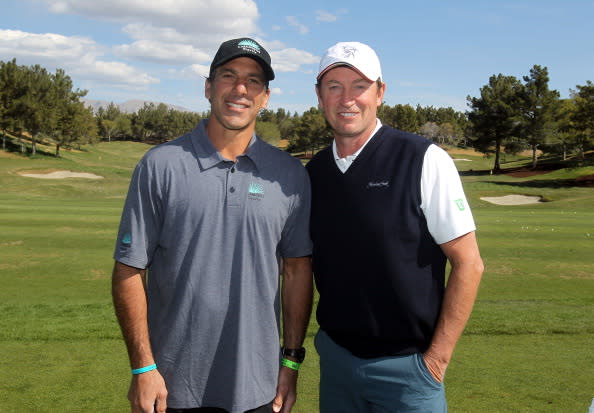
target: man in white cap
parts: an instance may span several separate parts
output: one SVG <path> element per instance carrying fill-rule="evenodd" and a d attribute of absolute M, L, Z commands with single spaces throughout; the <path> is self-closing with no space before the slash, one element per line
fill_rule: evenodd
<path fill-rule="evenodd" d="M 240 38 L 222 43 L 212 62 L 205 86 L 205 96 L 211 103 L 211 116 L 186 135 L 154 148 L 145 155 L 135 169 L 122 216 L 114 257 L 116 261 L 113 273 L 113 300 L 130 359 L 132 378 L 128 395 L 133 413 L 191 413 L 250 413 L 290 412 L 295 402 L 297 371 L 305 356 L 302 345 L 310 314 L 312 298 L 311 243 L 309 236 L 310 188 L 307 173 L 298 160 L 260 140 L 254 133 L 258 112 L 266 106 L 270 95 L 268 84 L 274 78 L 269 53 L 254 39 Z M 283 349 L 279 341 L 281 307 L 283 315 Z M 279 274 L 282 259 L 282 302 Z"/>
<path fill-rule="evenodd" d="M 382 125 L 376 117 L 386 89 L 377 55 L 369 46 L 356 42 L 343 42 L 330 47 L 321 59 L 316 88 L 319 105 L 335 134 L 332 145 L 318 153 L 307 165 L 312 187 L 311 237 L 314 244 L 313 259 L 315 281 L 320 295 L 317 316 L 320 329 L 314 341 L 320 357 L 320 413 L 341 412 L 447 412 L 443 379 L 455 346 L 471 313 L 483 270 L 483 265 L 475 236 L 475 225 L 456 168 L 447 153 L 425 138 Z M 446 287 L 445 270 L 447 260 L 452 267 Z"/>

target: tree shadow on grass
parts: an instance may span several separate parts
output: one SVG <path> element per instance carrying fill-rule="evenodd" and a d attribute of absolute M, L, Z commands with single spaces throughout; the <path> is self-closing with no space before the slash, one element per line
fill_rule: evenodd
<path fill-rule="evenodd" d="M 5 142 L 5 151 L 11 153 L 25 157 L 29 157 L 32 156 L 31 151 L 31 146 L 30 141 L 25 140 L 23 143 L 20 142 L 15 138 L 8 137 Z M 40 145 L 36 147 L 36 156 L 40 156 L 55 157 L 55 153 L 52 151 L 48 151 L 43 148 L 40 142 Z"/>
<path fill-rule="evenodd" d="M 576 179 L 564 179 L 548 180 L 538 179 L 520 182 L 504 181 L 484 181 L 487 183 L 504 186 L 509 186 L 521 188 L 542 188 L 555 189 L 575 187 L 582 187 L 594 188 L 594 175 L 589 175 L 587 176 L 583 176 Z"/>

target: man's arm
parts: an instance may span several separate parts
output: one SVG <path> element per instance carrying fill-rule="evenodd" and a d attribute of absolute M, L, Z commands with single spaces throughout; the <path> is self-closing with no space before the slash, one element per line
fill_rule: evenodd
<path fill-rule="evenodd" d="M 311 261 L 311 257 L 300 257 L 296 258 L 283 258 L 282 304 L 283 324 L 283 346 L 287 348 L 298 348 L 302 347 L 311 313 L 313 294 L 313 283 Z M 298 372 L 287 367 L 281 366 L 280 370 L 276 397 L 273 403 L 273 410 L 277 412 L 290 413 L 296 399 L 296 384 Z"/>
<path fill-rule="evenodd" d="M 451 271 L 446 288 L 442 308 L 436 329 L 430 346 L 424 355 L 425 363 L 432 374 L 439 382 L 443 381 L 446 369 L 450 361 L 457 342 L 462 333 L 469 318 L 476 298 L 481 277 L 484 269 L 474 231 L 440 245 L 451 265 Z"/>
<path fill-rule="evenodd" d="M 154 364 L 154 360 L 150 344 L 147 319 L 147 302 L 144 284 L 145 270 L 134 268 L 116 261 L 114 266 L 112 278 L 112 296 L 116 314 L 127 348 L 130 362 L 132 369 L 136 369 Z M 166 412 L 166 402 L 167 392 L 164 381 L 157 369 L 133 376 L 128 395 L 133 413 L 151 413 L 155 412 L 162 413 Z"/>

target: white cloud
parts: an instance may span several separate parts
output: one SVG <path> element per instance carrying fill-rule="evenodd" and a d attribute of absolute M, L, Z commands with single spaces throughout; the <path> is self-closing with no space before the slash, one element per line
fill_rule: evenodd
<path fill-rule="evenodd" d="M 283 94 L 281 88 L 276 87 L 269 89 L 271 90 L 271 94 L 276 95 L 281 95 Z"/>
<path fill-rule="evenodd" d="M 84 67 L 84 72 L 76 70 L 73 72 L 78 74 L 81 78 L 85 73 L 93 79 L 117 85 L 128 86 L 132 88 L 143 88 L 152 84 L 159 83 L 159 80 L 152 77 L 145 73 L 143 73 L 126 64 L 118 62 L 95 61 L 91 65 Z"/>
<path fill-rule="evenodd" d="M 99 59 L 103 54 L 103 48 L 90 39 L 82 37 L 69 37 L 53 33 L 38 34 L 12 30 L 0 30 L 0 58 L 5 59 L 17 58 L 17 64 L 28 65 L 39 64 L 50 70 L 58 68 L 64 69 L 68 75 L 77 75 L 80 79 L 92 81 L 99 80 L 134 87 L 143 87 L 160 81 L 125 63 L 104 61 Z"/>
<path fill-rule="evenodd" d="M 264 40 L 256 38 L 257 41 L 265 47 L 268 51 L 282 49 L 286 47 L 285 43 L 281 41 L 277 40 L 271 40 L 273 41 L 265 40 Z"/>
<path fill-rule="evenodd" d="M 130 44 L 122 44 L 113 50 L 118 56 L 173 65 L 177 64 L 200 63 L 210 60 L 222 42 L 231 38 L 249 35 L 255 38 L 260 32 L 257 22 L 259 15 L 256 3 L 252 0 L 63 0 L 44 0 L 52 13 L 81 15 L 93 20 L 106 20 L 122 24 L 122 31 L 135 40 Z"/>
<path fill-rule="evenodd" d="M 156 27 L 148 23 L 143 23 L 140 22 L 136 23 L 132 23 L 125 25 L 122 31 L 134 39 L 139 40 L 143 39 L 146 40 L 158 40 L 164 42 L 169 42 L 178 43 L 187 42 L 190 40 L 190 36 L 182 34 L 174 28 L 162 27 Z"/>
<path fill-rule="evenodd" d="M 291 26 L 296 28 L 299 32 L 301 34 L 305 34 L 309 32 L 309 28 L 306 26 L 300 23 L 296 17 L 292 16 L 287 16 L 286 19 L 287 23 Z"/>
<path fill-rule="evenodd" d="M 44 0 L 52 13 L 84 15 L 92 19 L 101 19 L 129 24 L 135 24 L 143 22 L 152 22 L 154 27 L 171 28 L 175 27 L 180 32 L 205 35 L 207 39 L 218 39 L 214 42 L 219 44 L 222 39 L 246 33 L 255 33 L 259 31 L 256 23 L 259 16 L 256 3 L 252 0 L 100 0 Z M 151 35 L 150 31 L 137 38 L 144 38 Z"/>
<path fill-rule="evenodd" d="M 180 74 L 178 75 L 187 78 L 192 78 L 201 77 L 206 78 L 209 74 L 209 66 L 197 64 L 193 64 L 179 71 L 173 71 L 172 73 L 175 75 Z"/>
<path fill-rule="evenodd" d="M 316 13 L 316 19 L 317 21 L 326 22 L 333 22 L 337 21 L 338 17 L 336 15 L 326 11 L 322 10 L 317 10 Z"/>
<path fill-rule="evenodd" d="M 319 64 L 319 57 L 305 51 L 292 48 L 286 48 L 286 49 L 271 52 L 271 58 L 274 70 L 280 72 L 296 72 L 304 65 Z"/>
<path fill-rule="evenodd" d="M 97 56 L 101 54 L 100 48 L 93 40 L 83 37 L 67 37 L 62 35 L 49 33 L 43 34 L 37 34 L 14 30 L 0 30 L 0 55 L 16 57 L 18 59 L 25 59 L 36 63 L 53 62 L 75 62 L 81 59 L 82 56 L 89 57 Z"/>
<path fill-rule="evenodd" d="M 197 62 L 201 62 L 209 60 L 209 55 L 199 50 L 188 44 L 179 44 L 165 43 L 156 41 L 144 40 L 140 40 L 128 45 L 115 46 L 114 50 L 116 55 L 123 57 L 172 65 L 193 63 Z"/>

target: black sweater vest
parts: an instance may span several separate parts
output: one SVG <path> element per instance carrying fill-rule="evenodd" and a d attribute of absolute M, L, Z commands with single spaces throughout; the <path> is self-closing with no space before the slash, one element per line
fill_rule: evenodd
<path fill-rule="evenodd" d="M 307 165 L 312 185 L 311 235 L 314 244 L 313 259 L 316 284 L 320 297 L 317 309 L 317 319 L 320 326 L 335 342 L 359 357 L 375 357 L 410 354 L 425 351 L 430 343 L 441 307 L 445 280 L 445 257 L 429 233 L 425 218 L 420 208 L 421 200 L 420 181 L 424 155 L 431 142 L 421 137 L 383 126 L 366 146 L 344 174 L 335 165 L 331 146 L 319 152 Z"/>

